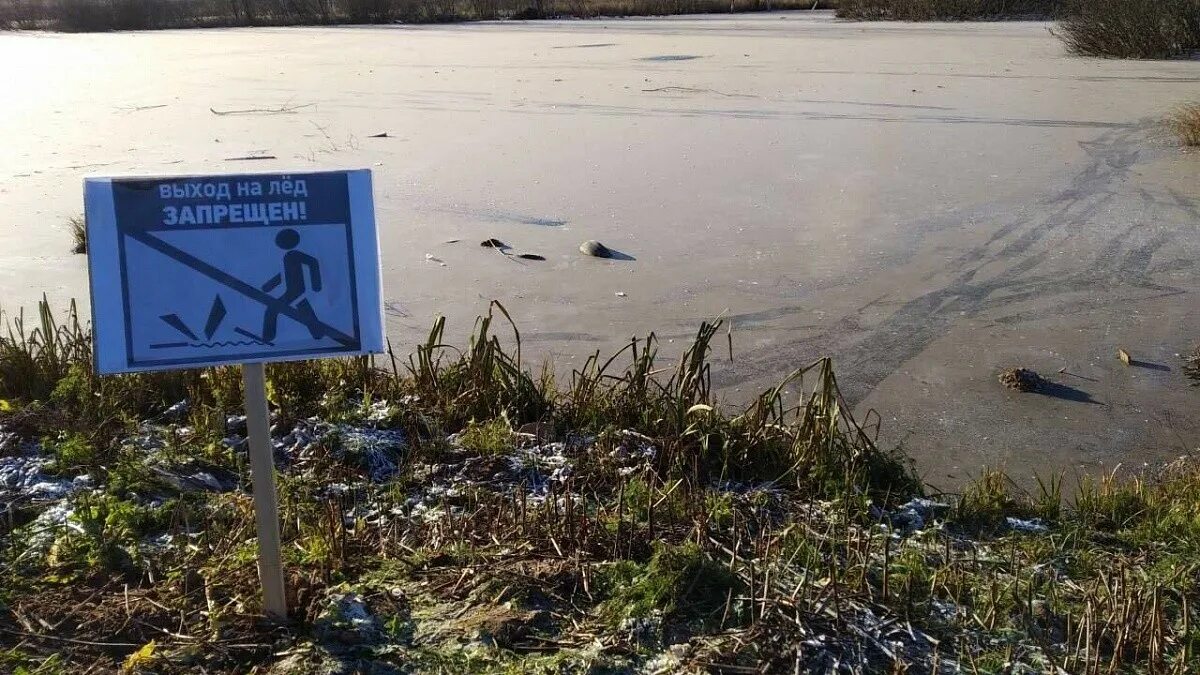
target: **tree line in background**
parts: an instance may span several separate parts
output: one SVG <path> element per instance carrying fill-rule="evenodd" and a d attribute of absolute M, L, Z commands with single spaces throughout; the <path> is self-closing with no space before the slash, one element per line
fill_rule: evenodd
<path fill-rule="evenodd" d="M 343 23 L 376 24 L 399 22 L 408 23 L 435 23 L 479 20 L 656 15 L 810 9 L 831 6 L 826 0 L 0 0 L 0 28 L 53 30 L 75 32 L 233 26 L 321 25 Z"/>
<path fill-rule="evenodd" d="M 1055 33 L 1077 54 L 1123 58 L 1168 58 L 1185 56 L 1200 50 L 1200 0 L 0 0 L 0 28 L 53 30 L 76 32 L 229 26 L 334 24 L 339 23 L 430 23 L 480 20 L 657 15 L 833 8 L 845 19 L 926 21 L 1031 18 L 1060 20 Z"/>

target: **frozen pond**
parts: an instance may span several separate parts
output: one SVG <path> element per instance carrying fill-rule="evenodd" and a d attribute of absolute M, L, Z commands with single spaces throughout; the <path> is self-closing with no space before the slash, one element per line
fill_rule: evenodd
<path fill-rule="evenodd" d="M 737 360 L 714 371 L 726 396 L 741 399 L 822 354 L 835 355 L 844 390 L 859 410 L 880 409 L 886 442 L 903 442 L 933 483 L 951 483 L 988 462 L 1017 470 L 1138 463 L 1179 454 L 1200 442 L 1199 392 L 1189 389 L 1177 358 L 1199 338 L 1200 154 L 1178 150 L 1155 123 L 1172 105 L 1200 95 L 1200 62 L 1108 62 L 1067 56 L 1044 24 L 851 24 L 821 13 L 437 26 L 255 29 L 88 35 L 0 34 L 5 101 L 0 107 L 0 296 L 7 311 L 47 294 L 56 302 L 87 297 L 84 259 L 71 254 L 67 218 L 81 212 L 81 177 L 87 173 L 243 171 L 367 166 L 376 170 L 390 337 L 405 354 L 441 312 L 460 336 L 493 297 L 504 302 L 521 323 L 528 354 L 568 368 L 596 349 L 608 352 L 635 334 L 657 331 L 672 354 L 703 320 L 723 313 L 734 321 Z M 1032 367 L 1061 385 L 1053 396 L 1011 393 L 996 382 L 996 371 L 1011 364 Z M 548 260 L 520 262 L 477 244 L 490 236 Z M 630 259 L 598 260 L 577 253 L 585 239 L 598 239 Z M 1143 366 L 1125 367 L 1114 354 L 1126 347 Z M 263 154 L 273 160 L 228 161 Z"/>

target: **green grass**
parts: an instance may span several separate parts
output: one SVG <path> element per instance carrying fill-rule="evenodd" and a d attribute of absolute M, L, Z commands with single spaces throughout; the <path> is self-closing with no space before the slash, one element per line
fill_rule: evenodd
<path fill-rule="evenodd" d="M 88 335 L 80 323 L 74 303 L 67 310 L 64 321 L 60 323 L 48 303 L 44 300 L 39 305 L 36 322 L 30 324 L 22 308 L 15 316 L 9 315 L 6 328 L 7 335 L 0 337 L 0 396 L 6 398 L 45 399 L 67 375 L 73 365 L 85 367 L 90 364 L 90 344 Z"/>
<path fill-rule="evenodd" d="M 923 490 L 906 457 L 881 447 L 843 405 L 831 361 L 817 359 L 739 410 L 729 410 L 713 396 L 710 378 L 720 322 L 705 323 L 678 362 L 660 363 L 654 334 L 633 341 L 614 358 L 593 357 L 561 383 L 522 360 L 519 331 L 497 304 L 462 350 L 444 344 L 441 320 L 412 356 L 279 364 L 267 369 L 277 437 L 308 428 L 314 415 L 334 423 L 403 431 L 404 447 L 388 456 L 400 470 L 385 482 L 371 482 L 362 454 L 343 448 L 340 427 L 329 426 L 301 450 L 280 449 L 279 505 L 293 624 L 284 630 L 260 623 L 251 496 L 241 489 L 221 493 L 182 488 L 160 472 L 224 471 L 249 484 L 244 449 L 227 441 L 226 417 L 241 410 L 240 380 L 236 368 L 104 378 L 91 376 L 89 331 L 69 311 L 64 322 L 43 305 L 31 327 L 16 318 L 0 343 L 1 425 L 40 447 L 52 478 L 88 474 L 92 487 L 65 499 L 73 514 L 57 522 L 44 504 L 14 504 L 0 527 L 0 663 L 7 672 L 75 672 L 139 661 L 156 672 L 245 672 L 287 662 L 317 673 L 348 661 L 360 668 L 420 668 L 422 673 L 630 672 L 653 663 L 675 673 L 722 667 L 784 672 L 820 670 L 824 657 L 865 664 L 864 672 L 927 672 L 951 662 L 965 672 L 1001 672 L 1017 663 L 1034 672 L 1184 673 L 1197 660 L 1200 538 L 1200 465 L 1191 458 L 1136 475 L 1084 476 L 1069 490 L 1060 476 L 1044 477 L 1028 490 L 1001 471 L 987 470 L 958 495 L 934 495 L 951 505 L 915 532 L 888 526 L 889 514 Z M 345 592 L 361 598 L 373 628 L 321 619 Z M 512 430 L 536 421 L 561 445 L 548 456 Z M 1014 532 L 1008 518 L 1041 519 L 1046 532 Z M 183 399 L 188 413 L 168 420 L 161 411 Z M 547 476 L 563 460 L 571 470 Z"/>
<path fill-rule="evenodd" d="M 744 591 L 741 581 L 728 567 L 711 559 L 701 548 L 692 542 L 677 546 L 658 544 L 646 566 L 620 565 L 606 570 L 607 578 L 604 582 L 610 590 L 610 597 L 599 608 L 600 613 L 619 627 L 623 620 L 658 616 L 670 621 L 689 623 L 719 629 L 726 620 L 737 622 L 738 616 L 722 615 L 728 601 L 732 602 L 735 592 L 739 595 Z M 736 613 L 742 604 L 739 597 Z"/>
<path fill-rule="evenodd" d="M 469 422 L 467 426 L 461 433 L 459 437 L 459 442 L 463 448 L 485 455 L 498 455 L 511 450 L 514 445 L 514 435 L 512 430 L 504 419 L 498 418 L 485 423 Z"/>

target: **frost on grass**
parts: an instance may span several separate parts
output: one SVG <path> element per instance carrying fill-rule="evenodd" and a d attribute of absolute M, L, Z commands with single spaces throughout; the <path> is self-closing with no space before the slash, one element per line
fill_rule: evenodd
<path fill-rule="evenodd" d="M 910 500 L 893 511 L 889 513 L 879 509 L 875 510 L 877 517 L 888 520 L 896 527 L 908 532 L 923 530 L 937 518 L 942 518 L 950 511 L 951 505 L 926 498 L 918 497 Z"/>
<path fill-rule="evenodd" d="M 1082 482 L 1077 495 L 1063 499 L 1061 480 L 1041 483 L 1041 495 L 1024 490 L 1001 472 L 987 472 L 957 495 L 926 495 L 901 455 L 883 450 L 845 408 L 827 359 L 788 378 L 805 395 L 794 407 L 774 388 L 736 416 L 722 413 L 712 400 L 706 360 L 716 324 L 706 324 L 675 368 L 654 365 L 654 338 L 631 345 L 627 370 L 591 360 L 560 391 L 528 374 L 491 334 L 486 317 L 465 351 L 446 350 L 439 326 L 413 358 L 381 372 L 364 359 L 273 367 L 272 449 L 279 474 L 280 521 L 294 624 L 284 628 L 262 624 L 244 420 L 226 408 L 239 398 L 236 371 L 89 379 L 85 332 L 60 334 L 50 355 L 42 345 L 0 343 L 0 386 L 19 387 L 34 404 L 1 419 L 14 435 L 0 434 L 0 487 L 10 508 L 0 530 L 0 635 L 21 634 L 0 651 L 0 667 L 37 672 L 52 657 L 74 672 L 134 661 L 147 672 L 412 672 L 480 673 L 901 672 L 1095 672 L 1115 662 L 1163 665 L 1159 672 L 1185 672 L 1200 598 L 1187 576 L 1172 573 L 1193 557 L 1200 465 L 1186 459 L 1124 483 L 1114 477 Z"/>
<path fill-rule="evenodd" d="M 354 593 L 335 593 L 330 597 L 326 606 L 314 624 L 318 636 L 350 644 L 358 644 L 378 642 L 382 637 L 380 625 L 360 596 Z"/>
<path fill-rule="evenodd" d="M 75 491 L 89 486 L 91 482 L 89 475 L 80 475 L 70 479 L 53 476 L 46 472 L 53 466 L 53 461 L 47 458 L 33 455 L 0 457 L 0 502 L 10 502 L 20 499 L 36 502 L 51 502 L 61 500 Z"/>
<path fill-rule="evenodd" d="M 1039 534 L 1044 533 L 1049 531 L 1049 526 L 1039 519 L 1024 519 L 1009 516 L 1005 518 L 1007 526 L 1015 531 L 1019 532 Z"/>
<path fill-rule="evenodd" d="M 331 453 L 337 459 L 362 468 L 369 482 L 382 483 L 395 476 L 398 470 L 398 462 L 406 446 L 405 434 L 398 430 L 342 423 L 332 423 L 313 417 L 297 422 L 286 434 L 273 427 L 273 443 L 277 462 L 286 470 L 304 471 Z"/>

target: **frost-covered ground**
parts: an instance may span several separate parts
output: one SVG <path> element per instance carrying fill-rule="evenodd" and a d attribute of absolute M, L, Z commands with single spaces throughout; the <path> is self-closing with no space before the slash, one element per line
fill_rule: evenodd
<path fill-rule="evenodd" d="M 553 661 L 530 660 L 522 667 L 555 667 L 559 673 L 601 668 L 623 673 L 701 672 L 714 658 L 731 659 L 744 639 L 794 640 L 761 649 L 810 672 L 869 673 L 896 661 L 930 674 L 963 672 L 961 646 L 950 649 L 928 632 L 967 622 L 969 612 L 951 600 L 929 599 L 927 619 L 899 618 L 892 608 L 861 598 L 821 599 L 822 586 L 793 554 L 787 564 L 770 563 L 774 592 L 796 587 L 780 614 L 760 617 L 758 629 L 695 636 L 678 631 L 661 609 L 639 614 L 634 606 L 600 605 L 567 623 L 561 616 L 571 613 L 552 585 L 509 592 L 523 564 L 520 547 L 482 553 L 480 570 L 467 559 L 425 569 L 411 561 L 365 574 L 330 584 L 315 602 L 310 624 L 298 626 L 266 660 L 275 672 L 492 672 L 521 663 L 520 655 L 552 653 Z M 287 494 L 307 483 L 309 498 L 329 505 L 347 537 L 364 538 L 407 528 L 441 528 L 453 540 L 456 521 L 468 522 L 486 494 L 528 509 L 596 509 L 585 480 L 573 482 L 577 471 L 594 472 L 599 465 L 635 485 L 637 477 L 652 475 L 659 450 L 654 440 L 633 430 L 621 430 L 601 445 L 595 436 L 571 434 L 551 442 L 540 423 L 496 435 L 499 428 L 474 426 L 441 440 L 422 439 L 427 451 L 416 457 L 408 435 L 394 425 L 405 405 L 377 401 L 354 406 L 350 419 L 331 423 L 316 417 L 272 424 L 273 455 Z M 845 504 L 806 498 L 801 504 L 783 485 L 718 480 L 707 488 L 715 519 L 725 507 L 759 523 L 745 528 L 800 528 L 813 534 L 848 527 L 846 536 L 887 539 L 890 553 L 874 553 L 875 562 L 936 555 L 942 538 L 984 560 L 1000 554 L 988 544 L 945 531 L 950 504 L 919 496 L 891 509 L 870 506 L 868 526 L 849 524 L 838 514 Z M 9 517 L 24 512 L 27 521 L 11 534 L 24 545 L 13 565 L 55 559 L 73 538 L 97 537 L 96 522 L 76 512 L 104 502 L 113 485 L 96 485 L 88 475 L 69 476 L 55 466 L 54 451 L 12 432 L 0 431 L 0 445 L 10 454 L 0 457 L 0 499 Z M 178 451 L 195 433 L 185 425 L 189 404 L 180 401 L 121 441 L 147 468 L 144 486 L 131 489 L 128 504 L 155 512 L 167 504 L 230 493 L 245 500 L 246 475 Z M 198 523 L 172 533 L 152 531 L 126 547 L 135 568 L 154 579 L 155 570 L 206 540 L 205 525 Z M 1053 664 L 1038 641 L 1014 637 L 1001 642 L 971 628 L 962 637 L 976 653 L 1006 650 L 1010 672 L 1046 672 Z M 144 664 L 174 671 L 202 662 L 186 638 L 181 645 L 144 648 Z M 224 445 L 234 463 L 245 465 L 245 417 L 227 417 Z M 236 639 L 214 628 L 213 642 L 202 648 L 210 668 L 228 668 L 230 655 L 210 651 Z M 1041 520 L 1008 517 L 1001 532 L 1043 534 L 1050 529 Z M 725 612 L 754 617 L 754 599 L 730 595 Z M 795 598 L 801 588 L 815 588 L 818 595 L 807 604 Z M 215 501 L 205 508 L 215 517 L 235 502 Z M 496 595 L 491 575 L 511 582 Z M 658 502 L 667 502 L 678 484 L 667 484 Z M 735 554 L 717 539 L 710 539 L 720 555 Z M 635 612 L 612 625 L 612 611 Z"/>

